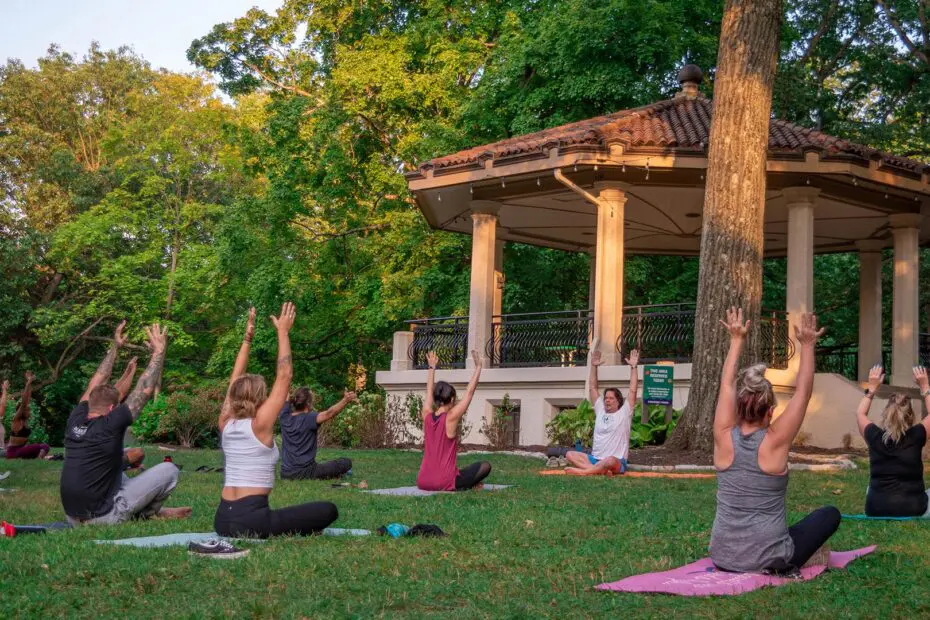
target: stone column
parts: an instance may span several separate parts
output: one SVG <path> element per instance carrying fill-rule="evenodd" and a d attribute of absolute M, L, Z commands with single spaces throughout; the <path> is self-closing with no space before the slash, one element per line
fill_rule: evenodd
<path fill-rule="evenodd" d="M 622 363 L 616 345 L 621 332 L 623 309 L 624 245 L 624 209 L 627 198 L 625 193 L 618 185 L 605 182 L 595 183 L 595 192 L 599 200 L 598 211 L 595 266 L 595 298 L 593 324 L 593 338 L 599 341 L 599 349 L 606 364 L 615 365 Z"/>
<path fill-rule="evenodd" d="M 799 368 L 800 356 L 800 346 L 794 336 L 794 326 L 799 323 L 801 313 L 812 312 L 814 307 L 813 290 L 814 220 L 814 206 L 820 190 L 811 186 L 785 188 L 783 192 L 788 213 L 786 308 L 788 315 L 789 336 L 795 344 L 795 354 L 788 362 L 788 370 L 796 374 Z"/>
<path fill-rule="evenodd" d="M 499 316 L 502 312 L 502 298 L 505 282 L 505 275 L 503 269 L 503 256 L 505 241 L 497 240 L 495 244 L 494 271 L 494 281 L 495 283 L 493 305 L 493 316 Z"/>
<path fill-rule="evenodd" d="M 859 254 L 859 295 L 860 305 L 859 318 L 858 375 L 859 381 L 866 381 L 871 367 L 882 362 L 882 251 L 885 242 L 878 240 L 863 240 L 856 243 Z"/>
<path fill-rule="evenodd" d="M 475 350 L 481 358 L 483 366 L 490 366 L 486 350 L 487 343 L 491 335 L 496 286 L 495 277 L 496 233 L 499 205 L 491 201 L 472 201 L 473 234 L 470 281 L 470 298 L 468 332 L 468 349 L 466 360 L 466 368 L 474 368 L 470 351 Z"/>
<path fill-rule="evenodd" d="M 918 285 L 919 252 L 918 237 L 921 218 L 920 214 L 894 214 L 888 217 L 893 235 L 894 259 L 891 384 L 901 386 L 913 386 L 912 367 L 916 365 L 918 360 L 918 308 L 919 304 Z"/>
<path fill-rule="evenodd" d="M 596 281 L 596 248 L 592 248 L 589 252 L 590 259 L 589 284 L 588 309 L 593 309 L 595 305 Z"/>

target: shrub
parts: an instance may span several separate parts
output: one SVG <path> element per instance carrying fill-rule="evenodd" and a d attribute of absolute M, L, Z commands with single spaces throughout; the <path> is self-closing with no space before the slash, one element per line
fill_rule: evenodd
<path fill-rule="evenodd" d="M 409 414 L 409 395 L 405 401 L 395 398 L 386 403 L 383 394 L 376 392 L 364 392 L 359 395 L 358 401 L 347 406 L 345 410 L 335 418 L 321 426 L 319 435 L 320 445 L 327 446 L 373 448 L 397 447 L 408 442 L 411 438 L 408 430 Z"/>
<path fill-rule="evenodd" d="M 562 411 L 546 425 L 546 431 L 552 445 L 568 446 L 573 445 L 578 441 L 590 445 L 593 435 L 595 416 L 593 407 L 588 400 L 582 400 L 576 408 Z"/>
<path fill-rule="evenodd" d="M 225 395 L 225 390 L 218 385 L 207 384 L 188 391 L 175 391 L 169 394 L 161 393 L 145 407 L 131 428 L 134 436 L 141 441 L 152 443 L 159 442 L 177 443 L 183 447 L 204 447 L 213 448 L 218 445 L 218 438 L 215 432 L 219 415 Z"/>
<path fill-rule="evenodd" d="M 490 415 L 490 420 L 486 415 L 482 420 L 482 424 L 480 432 L 487 438 L 491 446 L 497 448 L 505 448 L 512 447 L 513 441 L 513 413 L 515 406 L 509 397 L 509 394 L 505 394 L 499 406 L 494 407 Z"/>

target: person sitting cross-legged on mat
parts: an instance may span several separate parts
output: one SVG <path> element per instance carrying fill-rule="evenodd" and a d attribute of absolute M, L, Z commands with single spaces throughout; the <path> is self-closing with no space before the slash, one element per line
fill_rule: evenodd
<path fill-rule="evenodd" d="M 869 385 L 857 411 L 858 429 L 868 445 L 870 462 L 870 483 L 866 494 L 865 513 L 869 516 L 893 517 L 924 516 L 930 518 L 928 503 L 929 490 L 925 490 L 923 472 L 922 452 L 930 429 L 930 416 L 919 422 L 908 395 L 900 392 L 892 393 L 881 417 L 880 426 L 870 422 L 868 416 L 874 395 L 884 380 L 884 375 L 881 365 L 872 368 L 869 374 Z M 925 368 L 918 367 L 914 369 L 914 378 L 926 406 L 930 409 L 930 382 Z"/>
<path fill-rule="evenodd" d="M 126 430 L 138 416 L 144 406 L 152 396 L 160 378 L 164 363 L 167 339 L 165 330 L 156 324 L 146 329 L 151 356 L 148 366 L 122 405 L 123 392 L 107 383 L 119 350 L 128 339 L 123 335 L 124 320 L 116 330 L 112 346 L 89 383 L 79 403 L 68 419 L 64 440 L 65 452 L 60 488 L 63 507 L 70 523 L 116 524 L 135 518 L 182 518 L 191 515 L 191 507 L 163 508 L 163 504 L 177 485 L 179 469 L 171 463 L 162 463 L 130 479 L 123 474 L 123 443 Z M 123 384 L 121 389 L 128 389 L 128 384 Z"/>
<path fill-rule="evenodd" d="M 267 395 L 265 379 L 259 375 L 245 373 L 248 363 L 250 346 L 254 333 L 255 309 L 250 310 L 245 337 L 235 362 L 227 394 L 218 423 L 225 460 L 225 480 L 214 522 L 215 531 L 222 536 L 266 538 L 270 536 L 293 534 L 304 535 L 319 533 L 338 518 L 337 506 L 329 502 L 314 502 L 273 510 L 269 507 L 269 496 L 274 485 L 276 464 L 279 454 L 273 439 L 275 420 L 287 398 L 292 377 L 292 360 L 289 336 L 296 314 L 294 304 L 287 302 L 282 306 L 280 316 L 271 318 L 277 332 L 278 348 L 276 377 L 271 392 Z"/>
<path fill-rule="evenodd" d="M 476 351 L 471 352 L 475 367 L 463 400 L 457 400 L 455 387 L 444 381 L 435 382 L 435 374 L 438 358 L 435 352 L 429 352 L 427 359 L 429 367 L 425 401 L 422 414 L 423 420 L 424 446 L 423 458 L 417 479 L 417 487 L 422 490 L 435 491 L 462 491 L 477 487 L 491 472 L 491 465 L 486 462 L 476 462 L 459 471 L 456 462 L 458 443 L 459 425 L 471 402 L 481 374 L 481 360 Z"/>
<path fill-rule="evenodd" d="M 30 372 L 25 372 L 25 386 L 12 422 L 9 443 L 6 448 L 6 459 L 41 459 L 50 451 L 47 443 L 27 443 L 32 430 L 28 425 L 30 414 L 30 404 L 34 375 Z"/>
<path fill-rule="evenodd" d="M 341 458 L 321 463 L 316 462 L 319 426 L 338 415 L 348 404 L 357 400 L 356 393 L 346 391 L 343 398 L 331 407 L 319 413 L 313 410 L 314 393 L 308 388 L 302 387 L 295 391 L 292 399 L 285 404 L 279 415 L 282 442 L 281 449 L 282 454 L 281 475 L 282 479 L 325 479 L 338 478 L 352 469 L 352 461 L 347 458 Z"/>
<path fill-rule="evenodd" d="M 737 364 L 746 339 L 750 321 L 743 322 L 742 310 L 731 308 L 724 323 L 730 334 L 729 350 L 723 367 L 713 425 L 714 451 L 713 456 L 717 477 L 717 509 L 710 542 L 710 558 L 719 569 L 736 572 L 759 572 L 794 573 L 811 560 L 824 564 L 825 544 L 838 528 L 842 516 L 834 506 L 826 506 L 818 509 L 791 527 L 787 526 L 786 501 L 789 450 L 803 422 L 812 391 L 814 374 L 814 346 L 823 330 L 818 331 L 815 315 L 802 313 L 794 332 L 800 348 L 800 363 L 794 394 L 778 419 L 772 422 L 776 400 L 771 383 L 764 376 L 765 364 L 756 364 L 737 372 Z"/>
<path fill-rule="evenodd" d="M 566 458 L 571 465 L 565 469 L 566 474 L 579 475 L 608 475 L 625 473 L 629 448 L 633 410 L 636 404 L 638 384 L 638 372 L 639 350 L 631 351 L 627 363 L 630 367 L 629 391 L 625 400 L 619 389 L 613 388 L 605 388 L 603 397 L 599 396 L 598 375 L 598 367 L 604 363 L 599 350 L 592 352 L 590 364 L 589 395 L 594 404 L 595 422 L 591 454 L 575 451 L 566 452 Z"/>

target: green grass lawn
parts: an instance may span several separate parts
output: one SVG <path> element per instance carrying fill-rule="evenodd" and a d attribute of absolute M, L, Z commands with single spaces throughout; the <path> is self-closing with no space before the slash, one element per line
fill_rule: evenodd
<path fill-rule="evenodd" d="M 144 549 L 94 545 L 91 540 L 190 531 L 211 531 L 223 476 L 192 472 L 198 465 L 221 465 L 221 453 L 213 451 L 172 452 L 185 471 L 169 505 L 193 505 L 194 517 L 188 521 L 140 522 L 116 526 L 96 526 L 0 540 L 0 613 L 5 617 L 408 617 L 662 617 L 928 617 L 930 613 L 930 522 L 844 522 L 831 544 L 839 550 L 879 544 L 877 553 L 854 562 L 847 571 L 834 571 L 814 580 L 739 596 L 712 599 L 594 592 L 594 585 L 647 571 L 667 569 L 705 556 L 715 507 L 713 480 L 593 479 L 537 476 L 542 461 L 512 456 L 490 456 L 494 469 L 489 481 L 517 485 L 501 492 L 472 492 L 423 498 L 369 496 L 354 489 L 333 489 L 328 482 L 279 482 L 272 495 L 272 507 L 313 500 L 332 500 L 340 508 L 337 526 L 373 529 L 388 522 L 439 524 L 450 536 L 444 539 L 331 538 L 327 537 L 277 539 L 251 546 L 251 553 L 241 560 L 221 561 L 190 557 L 184 547 Z M 0 494 L 0 518 L 21 524 L 63 519 L 57 491 L 61 462 L 3 461 L 0 469 L 14 472 L 0 486 L 18 488 L 17 492 Z M 862 512 L 868 468 L 839 474 L 793 473 L 789 496 L 790 519 L 830 502 L 845 512 Z M 421 455 L 405 451 L 323 451 L 321 457 L 350 456 L 354 461 L 354 481 L 366 480 L 372 488 L 413 484 Z M 151 448 L 146 462 L 153 465 L 165 454 Z M 459 464 L 478 459 L 468 455 Z"/>

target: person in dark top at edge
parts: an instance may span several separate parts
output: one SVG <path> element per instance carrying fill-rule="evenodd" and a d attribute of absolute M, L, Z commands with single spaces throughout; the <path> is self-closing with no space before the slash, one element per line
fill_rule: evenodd
<path fill-rule="evenodd" d="M 29 427 L 30 404 L 34 375 L 30 372 L 25 372 L 25 385 L 20 402 L 15 412 L 11 427 L 10 440 L 6 450 L 6 459 L 40 459 L 45 457 L 49 451 L 48 443 L 27 443 L 33 429 Z M 5 411 L 6 391 L 4 390 L 3 406 L 0 410 L 0 426 L 2 422 Z"/>
<path fill-rule="evenodd" d="M 166 508 L 162 506 L 177 484 L 179 469 L 171 463 L 161 463 L 131 479 L 122 474 L 124 453 L 123 446 L 125 432 L 154 393 L 163 369 L 167 341 L 166 330 L 156 323 L 146 329 L 151 356 L 148 366 L 138 380 L 134 389 L 122 404 L 120 390 L 108 383 L 119 349 L 128 341 L 123 332 L 126 322 L 122 321 L 117 328 L 109 351 L 88 384 L 80 402 L 69 416 L 64 439 L 65 455 L 60 485 L 63 508 L 71 524 L 116 524 L 135 518 L 183 518 L 191 515 L 191 507 Z"/>
<path fill-rule="evenodd" d="M 341 458 L 321 463 L 316 462 L 319 426 L 338 415 L 349 403 L 357 401 L 355 392 L 347 391 L 341 400 L 321 413 L 313 410 L 314 394 L 308 387 L 302 387 L 296 390 L 291 400 L 286 403 L 278 415 L 282 438 L 281 479 L 326 479 L 337 478 L 347 473 L 352 467 L 352 461 L 347 458 Z"/>
<path fill-rule="evenodd" d="M 870 370 L 868 387 L 857 410 L 858 429 L 868 445 L 870 462 L 870 483 L 866 494 L 865 513 L 870 516 L 893 517 L 922 516 L 930 519 L 929 490 L 925 490 L 923 474 L 922 452 L 930 429 L 930 416 L 919 422 L 908 395 L 900 392 L 892 393 L 881 416 L 880 426 L 870 422 L 868 416 L 874 396 L 885 377 L 881 365 L 876 365 Z M 915 381 L 926 406 L 930 410 L 930 383 L 926 368 L 916 367 L 913 371 Z"/>
<path fill-rule="evenodd" d="M 426 398 L 422 412 L 424 440 L 423 458 L 417 480 L 417 487 L 422 490 L 441 491 L 462 491 L 477 487 L 491 472 L 491 465 L 487 462 L 476 462 L 460 471 L 456 463 L 458 443 L 459 426 L 470 405 L 479 381 L 482 368 L 480 358 L 475 351 L 471 352 L 475 367 L 464 397 L 461 401 L 457 400 L 455 388 L 446 381 L 435 382 L 435 371 L 439 361 L 436 353 L 431 351 L 427 354 L 428 368 Z"/>

